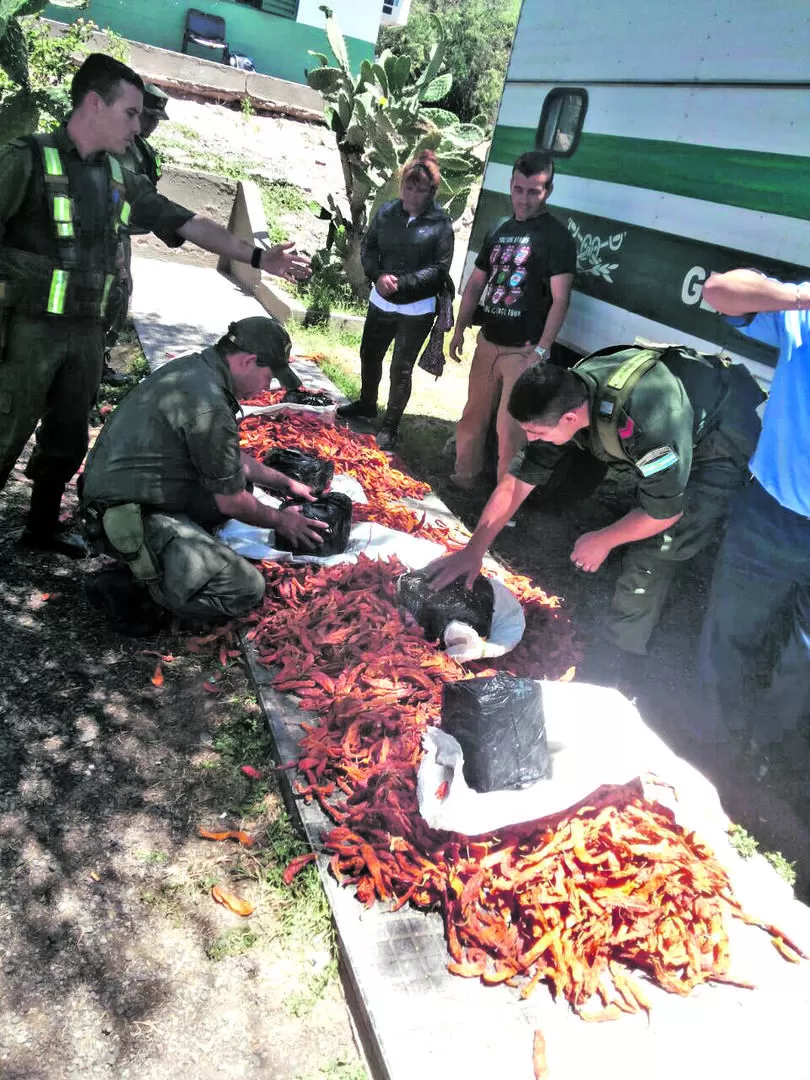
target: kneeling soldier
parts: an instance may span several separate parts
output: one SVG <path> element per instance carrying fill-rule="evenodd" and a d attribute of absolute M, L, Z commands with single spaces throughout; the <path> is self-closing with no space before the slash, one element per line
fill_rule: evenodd
<path fill-rule="evenodd" d="M 310 501 L 313 497 L 308 487 L 258 462 L 240 450 L 237 418 L 239 402 L 269 388 L 273 375 L 288 389 L 301 385 L 288 363 L 290 340 L 282 325 L 270 317 L 252 317 L 235 322 L 215 346 L 170 362 L 139 384 L 112 414 L 89 455 L 82 480 L 80 516 L 88 533 L 101 531 L 103 548 L 123 561 L 155 605 L 176 615 L 209 621 L 243 614 L 259 603 L 266 587 L 261 572 L 214 537 L 211 531 L 229 518 L 272 530 L 313 548 L 322 542 L 323 523 L 306 518 L 296 510 L 277 511 L 258 501 L 248 488 L 251 483 Z M 99 575 L 90 596 L 109 613 L 121 630 L 140 610 L 136 587 L 122 588 L 120 571 Z"/>

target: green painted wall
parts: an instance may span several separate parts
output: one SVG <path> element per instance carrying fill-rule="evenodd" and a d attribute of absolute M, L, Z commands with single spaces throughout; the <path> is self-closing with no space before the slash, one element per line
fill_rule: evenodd
<path fill-rule="evenodd" d="M 76 10 L 49 5 L 42 14 L 47 18 L 63 22 L 81 17 L 92 20 L 102 28 L 109 28 L 127 39 L 180 52 L 187 8 L 194 6 L 225 19 L 227 38 L 232 52 L 250 56 L 261 73 L 300 83 L 305 83 L 304 69 L 318 64 L 308 54 L 308 49 L 329 54 L 326 36 L 323 30 L 225 0 L 206 0 L 200 6 L 188 0 L 90 0 L 89 8 Z M 374 48 L 372 43 L 348 36 L 346 41 L 353 70 L 358 70 L 362 59 L 372 59 Z M 210 60 L 220 60 L 219 51 L 198 48 L 191 45 L 188 53 Z"/>

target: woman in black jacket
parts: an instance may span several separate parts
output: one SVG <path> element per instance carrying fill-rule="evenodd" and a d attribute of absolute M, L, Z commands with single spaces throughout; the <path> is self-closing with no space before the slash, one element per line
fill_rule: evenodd
<path fill-rule="evenodd" d="M 362 244 L 361 257 L 364 270 L 373 285 L 360 349 L 362 382 L 360 399 L 337 410 L 339 416 L 373 419 L 377 414 L 377 395 L 382 373 L 383 359 L 392 341 L 394 346 L 390 377 L 390 389 L 385 421 L 377 437 L 377 444 L 386 451 L 394 447 L 400 422 L 411 393 L 413 366 L 436 318 L 437 296 L 445 288 L 453 253 L 454 237 L 449 216 L 433 202 L 440 182 L 440 175 L 436 155 L 427 149 L 405 165 L 402 172 L 400 198 L 384 204 L 372 219 Z"/>

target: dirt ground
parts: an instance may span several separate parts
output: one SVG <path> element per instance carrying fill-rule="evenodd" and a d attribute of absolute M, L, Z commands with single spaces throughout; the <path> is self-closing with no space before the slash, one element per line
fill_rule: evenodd
<path fill-rule="evenodd" d="M 112 634 L 85 597 L 84 582 L 102 560 L 74 564 L 59 557 L 30 553 L 16 546 L 29 490 L 18 466 L 0 500 L 0 632 L 6 662 L 0 693 L 0 1070 L 3 1080 L 94 1080 L 110 1076 L 138 1080 L 165 1080 L 169 1076 L 242 1080 L 361 1080 L 363 1073 L 330 952 L 328 921 L 323 913 L 317 934 L 287 926 L 294 913 L 251 856 L 197 837 L 198 826 L 247 828 L 279 874 L 291 852 L 276 786 L 256 788 L 222 747 L 223 724 L 239 712 L 261 732 L 264 728 L 237 660 L 224 673 L 214 657 L 194 657 L 171 635 L 136 641 Z M 245 921 L 211 901 L 210 888 L 218 882 L 257 903 L 257 914 Z M 176 657 L 162 664 L 165 684 L 151 685 L 157 659 L 144 649 Z M 270 760 L 267 739 L 258 735 L 254 765 Z M 220 692 L 207 693 L 203 684 L 214 676 Z"/>

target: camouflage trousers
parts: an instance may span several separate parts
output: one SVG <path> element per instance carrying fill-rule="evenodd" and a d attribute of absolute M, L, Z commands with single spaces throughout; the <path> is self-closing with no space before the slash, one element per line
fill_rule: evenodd
<path fill-rule="evenodd" d="M 265 592 L 265 581 L 258 569 L 185 515 L 147 512 L 143 516 L 145 539 L 161 570 L 161 579 L 149 586 L 150 597 L 161 607 L 177 615 L 207 618 L 245 614 L 259 604 Z"/>
<path fill-rule="evenodd" d="M 0 355 L 0 490 L 4 485 L 26 443 L 40 422 L 35 448 L 25 472 L 32 480 L 57 486 L 66 484 L 77 471 L 87 450 L 89 415 L 98 391 L 103 361 L 103 327 L 100 320 L 57 316 L 30 316 L 5 311 L 4 346 Z"/>

